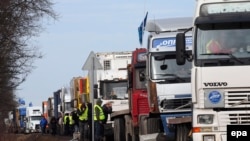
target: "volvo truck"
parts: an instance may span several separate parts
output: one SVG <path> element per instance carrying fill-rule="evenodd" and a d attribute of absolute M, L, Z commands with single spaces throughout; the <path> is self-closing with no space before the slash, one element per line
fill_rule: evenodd
<path fill-rule="evenodd" d="M 193 50 L 192 54 L 187 54 L 185 40 L 188 30 L 177 35 L 177 63 L 180 65 L 185 65 L 187 59 L 192 59 L 192 100 L 193 106 L 192 110 L 193 116 L 192 120 L 193 122 L 192 126 L 193 130 L 192 136 L 194 141 L 228 141 L 227 134 L 231 135 L 232 128 L 239 127 L 243 129 L 244 125 L 250 125 L 250 79 L 248 79 L 248 74 L 250 71 L 250 18 L 250 1 L 244 0 L 197 0 L 195 14 L 193 24 L 190 29 L 193 31 Z M 225 42 L 219 42 L 223 40 Z"/>

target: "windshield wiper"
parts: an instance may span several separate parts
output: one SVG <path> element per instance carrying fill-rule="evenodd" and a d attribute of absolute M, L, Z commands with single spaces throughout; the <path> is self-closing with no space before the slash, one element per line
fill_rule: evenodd
<path fill-rule="evenodd" d="M 202 55 L 226 55 L 230 57 L 232 59 L 240 63 L 240 64 L 244 64 L 245 63 L 238 58 L 232 54 L 230 53 L 206 53 L 204 54 L 199 54 Z"/>
<path fill-rule="evenodd" d="M 190 101 L 184 105 L 182 105 L 180 106 L 175 108 L 175 110 L 181 109 L 187 107 L 191 105 L 193 103 Z"/>

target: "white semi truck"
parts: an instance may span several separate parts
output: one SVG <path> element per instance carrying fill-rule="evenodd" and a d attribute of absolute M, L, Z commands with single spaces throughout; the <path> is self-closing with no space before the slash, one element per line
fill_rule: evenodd
<path fill-rule="evenodd" d="M 118 111 L 124 109 L 128 109 L 128 103 L 127 82 L 127 66 L 131 61 L 132 55 L 132 51 L 122 51 L 120 52 L 101 52 L 95 53 L 91 52 L 84 65 L 82 69 L 84 70 L 89 67 L 90 63 L 89 63 L 93 58 L 92 53 L 95 57 L 97 62 L 96 62 L 100 68 L 96 70 L 96 69 L 92 71 L 94 71 L 93 75 L 93 80 L 89 80 L 89 83 L 95 85 L 93 86 L 94 92 L 94 99 L 100 98 L 104 101 L 102 102 L 105 103 L 110 100 L 113 104 L 113 111 Z M 89 71 L 87 78 L 92 78 L 92 77 Z"/>
<path fill-rule="evenodd" d="M 184 64 L 187 58 L 192 58 L 192 80 L 193 125 L 193 141 L 228 141 L 227 134 L 231 135 L 230 129 L 239 126 L 243 129 L 244 125 L 250 125 L 250 81 L 248 73 L 250 72 L 250 5 L 250 0 L 197 0 L 195 15 L 193 25 L 193 51 L 191 55 L 186 54 L 185 46 L 185 33 L 181 33 L 177 35 L 177 63 L 181 65 Z M 218 41 L 220 40 L 224 40 L 223 45 Z M 212 40 L 217 40 L 216 42 Z"/>
<path fill-rule="evenodd" d="M 128 103 L 127 82 L 127 65 L 131 62 L 132 52 L 133 51 L 124 51 L 120 52 L 100 52 L 95 54 L 103 69 L 99 70 L 96 70 L 96 74 L 95 83 L 98 86 L 97 95 L 95 95 L 95 98 L 102 98 L 104 104 L 109 101 L 112 102 L 112 107 L 114 112 L 126 109 L 128 109 Z"/>
<path fill-rule="evenodd" d="M 132 51 L 123 51 L 119 52 L 103 52 L 93 53 L 98 62 L 95 63 L 98 63 L 101 69 L 95 70 L 94 71 L 94 77 L 91 83 L 95 84 L 94 85 L 94 99 L 101 98 L 104 105 L 107 101 L 112 103 L 112 107 L 113 113 L 118 113 L 118 117 L 121 113 L 123 116 L 123 111 L 127 112 L 129 107 L 128 99 L 127 84 L 127 67 L 131 62 L 132 55 Z M 108 136 L 112 138 L 113 136 L 113 127 L 115 126 L 109 116 L 108 119 L 107 123 L 109 123 L 104 126 L 109 129 L 111 130 L 105 130 L 105 135 L 108 134 L 106 137 Z M 85 63 L 85 64 L 83 68 L 88 64 L 88 60 L 92 60 L 92 52 Z M 91 77 L 89 72 L 89 78 L 93 78 Z"/>
<path fill-rule="evenodd" d="M 40 121 L 42 117 L 42 107 L 40 106 L 33 106 L 31 107 L 26 107 L 26 121 L 25 119 L 26 126 L 25 133 L 28 133 L 41 132 L 40 123 Z"/>
<path fill-rule="evenodd" d="M 147 61 L 148 91 L 148 95 L 150 112 L 149 116 L 154 116 L 158 115 L 160 119 L 160 123 L 163 128 L 164 134 L 168 140 L 185 141 L 189 139 L 188 135 L 191 130 L 191 118 L 192 114 L 191 109 L 191 61 L 182 66 L 177 65 L 176 60 L 176 34 L 184 31 L 188 29 L 192 24 L 192 17 L 179 17 L 177 18 L 171 18 L 151 20 L 147 21 L 146 29 L 149 33 L 147 46 L 148 50 Z M 187 52 L 191 54 L 192 46 L 192 37 L 191 32 L 187 32 L 188 35 L 185 40 L 186 44 L 186 48 Z"/>
<path fill-rule="evenodd" d="M 61 109 L 60 112 L 64 115 L 62 115 L 63 117 L 66 113 L 70 113 L 74 110 L 72 104 L 72 98 L 73 100 L 72 96 L 73 97 L 71 93 L 70 92 L 70 87 L 65 87 L 67 86 L 63 87 L 60 89 L 60 97 L 61 101 L 60 106 L 63 107 L 59 109 Z"/>

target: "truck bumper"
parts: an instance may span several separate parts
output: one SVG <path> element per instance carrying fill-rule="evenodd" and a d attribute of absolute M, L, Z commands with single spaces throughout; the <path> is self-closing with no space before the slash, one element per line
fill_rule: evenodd
<path fill-rule="evenodd" d="M 227 134 L 224 132 L 205 132 L 201 133 L 193 133 L 192 138 L 193 136 L 193 141 L 227 141 Z"/>
<path fill-rule="evenodd" d="M 140 141 L 164 141 L 168 140 L 169 141 L 169 139 L 167 139 L 165 134 L 161 133 L 153 133 L 153 134 L 139 135 L 139 137 Z"/>
<path fill-rule="evenodd" d="M 162 122 L 164 130 L 165 133 L 168 138 L 174 138 L 175 136 L 175 126 L 176 124 L 189 123 L 191 124 L 192 120 L 192 113 L 190 112 L 186 112 L 184 113 L 180 113 L 162 114 L 160 115 Z"/>

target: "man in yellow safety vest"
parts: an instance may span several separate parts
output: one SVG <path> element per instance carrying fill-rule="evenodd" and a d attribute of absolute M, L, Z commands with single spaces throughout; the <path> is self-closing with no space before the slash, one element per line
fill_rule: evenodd
<path fill-rule="evenodd" d="M 80 136 L 80 140 L 83 141 L 87 139 L 88 139 L 88 108 L 85 103 L 82 103 L 81 107 L 77 111 L 79 118 L 79 124 Z"/>
<path fill-rule="evenodd" d="M 101 106 L 102 105 L 102 101 L 101 99 L 97 99 L 96 104 L 94 106 L 94 132 L 95 136 L 94 134 L 95 141 L 102 141 L 103 139 L 104 128 L 103 124 L 105 117 L 103 110 Z"/>
<path fill-rule="evenodd" d="M 74 129 L 74 124 L 75 122 L 72 117 L 73 113 L 72 111 L 69 116 L 69 129 L 70 135 L 73 135 Z"/>
<path fill-rule="evenodd" d="M 64 135 L 69 135 L 70 134 L 69 129 L 69 113 L 66 113 L 64 117 L 63 124 L 64 122 Z"/>

